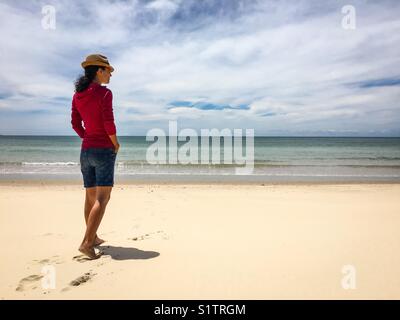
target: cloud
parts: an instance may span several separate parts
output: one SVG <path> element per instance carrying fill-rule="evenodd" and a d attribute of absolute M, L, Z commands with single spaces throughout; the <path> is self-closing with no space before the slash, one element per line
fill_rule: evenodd
<path fill-rule="evenodd" d="M 329 1 L 227 1 L 164 0 L 148 1 L 78 1 L 56 0 L 50 2 L 56 10 L 56 30 L 42 29 L 42 1 L 21 2 L 7 1 L 0 3 L 0 20 L 2 24 L 0 42 L 1 71 L 0 78 L 0 135 L 20 132 L 20 127 L 34 135 L 49 129 L 49 134 L 74 134 L 69 123 L 70 102 L 73 92 L 73 81 L 82 71 L 80 63 L 88 53 L 100 52 L 108 56 L 115 69 L 109 88 L 114 92 L 114 109 L 119 135 L 144 134 L 152 127 L 165 127 L 171 119 L 178 120 L 181 125 L 195 128 L 254 128 L 256 135 L 281 134 L 295 135 L 309 133 L 369 135 L 370 131 L 377 135 L 396 135 L 400 134 L 399 78 L 400 23 L 398 19 L 399 1 L 352 1 L 356 11 L 357 22 L 355 31 L 343 29 L 341 8 L 348 3 L 339 0 Z M 33 125 L 30 116 L 36 111 L 35 119 L 44 126 Z"/>

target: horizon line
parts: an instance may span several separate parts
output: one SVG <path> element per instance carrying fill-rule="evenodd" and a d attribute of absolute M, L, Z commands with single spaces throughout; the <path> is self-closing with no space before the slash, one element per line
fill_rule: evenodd
<path fill-rule="evenodd" d="M 308 135 L 310 136 L 292 135 L 285 136 L 279 135 L 254 135 L 254 137 L 261 138 L 267 138 L 271 137 L 278 138 L 400 138 L 400 134 L 399 136 L 338 136 L 330 135 L 331 136 Z M 5 134 L 0 134 L 0 136 L 22 136 L 45 137 L 75 137 L 81 139 L 76 135 L 38 135 L 32 134 L 34 135 L 26 134 L 11 134 L 3 135 Z M 146 135 L 116 135 L 119 137 L 146 137 Z M 208 137 L 207 136 L 206 136 L 196 135 L 198 136 L 189 136 L 191 137 Z M 178 136 L 171 136 L 167 135 L 164 137 L 180 137 Z M 219 137 L 223 137 L 225 136 L 221 136 Z"/>

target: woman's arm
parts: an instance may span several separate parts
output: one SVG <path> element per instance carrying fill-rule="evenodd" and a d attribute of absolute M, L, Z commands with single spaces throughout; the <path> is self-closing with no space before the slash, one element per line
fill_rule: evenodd
<path fill-rule="evenodd" d="M 103 118 L 105 131 L 106 131 L 115 148 L 115 152 L 117 153 L 119 149 L 119 144 L 116 133 L 116 127 L 114 121 L 113 109 L 112 104 L 112 97 L 113 99 L 112 92 L 108 89 L 103 100 Z"/>
<path fill-rule="evenodd" d="M 82 125 L 82 119 L 80 114 L 76 107 L 73 98 L 72 102 L 71 113 L 71 121 L 72 127 L 82 140 L 84 138 L 85 130 Z"/>

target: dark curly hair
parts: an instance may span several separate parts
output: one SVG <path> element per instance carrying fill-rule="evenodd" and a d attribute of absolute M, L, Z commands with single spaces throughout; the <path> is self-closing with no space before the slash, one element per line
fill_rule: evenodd
<path fill-rule="evenodd" d="M 98 66 L 86 66 L 88 67 L 84 67 L 85 71 L 84 75 L 79 76 L 74 83 L 76 92 L 81 92 L 87 89 L 96 76 L 97 70 L 100 68 L 104 70 L 105 68 L 106 67 Z"/>

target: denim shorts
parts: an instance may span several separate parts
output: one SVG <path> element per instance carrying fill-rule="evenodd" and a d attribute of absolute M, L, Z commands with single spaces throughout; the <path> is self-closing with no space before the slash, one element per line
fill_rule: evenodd
<path fill-rule="evenodd" d="M 115 153 L 113 148 L 89 148 L 87 149 L 81 149 L 80 160 L 81 170 L 83 177 L 84 187 L 88 188 L 96 186 L 114 186 L 114 169 L 116 158 L 117 153 Z"/>

